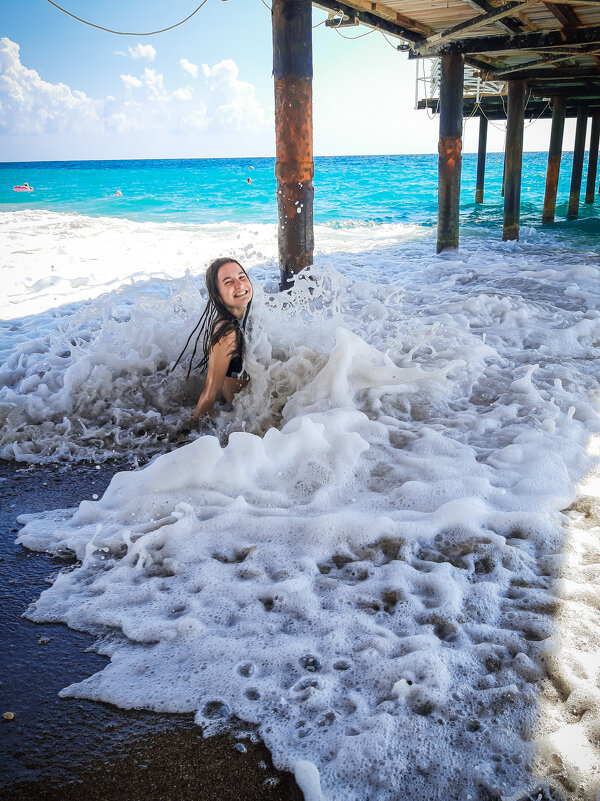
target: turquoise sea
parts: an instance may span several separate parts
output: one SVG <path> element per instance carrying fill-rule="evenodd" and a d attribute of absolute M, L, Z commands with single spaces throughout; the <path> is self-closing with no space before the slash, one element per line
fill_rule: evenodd
<path fill-rule="evenodd" d="M 202 224 L 219 222 L 268 223 L 276 221 L 274 158 L 218 159 L 0 163 L 0 210 L 40 209 L 94 216 L 105 215 L 141 221 L 166 221 Z M 426 226 L 436 225 L 437 179 L 437 155 L 321 157 L 315 159 L 315 194 L 314 217 L 316 223 L 411 223 Z M 461 220 L 470 226 L 496 226 L 501 223 L 503 153 L 489 153 L 487 157 L 485 203 L 479 206 L 474 203 L 476 154 L 464 155 L 461 197 Z M 523 225 L 536 225 L 540 223 L 547 161 L 547 153 L 526 153 L 524 157 L 521 212 Z M 557 204 L 557 223 L 566 217 L 572 159 L 572 152 L 563 155 Z M 592 207 L 583 203 L 586 169 L 585 164 L 580 220 L 597 217 L 597 203 Z M 33 193 L 14 193 L 12 187 L 26 182 L 35 188 Z"/>

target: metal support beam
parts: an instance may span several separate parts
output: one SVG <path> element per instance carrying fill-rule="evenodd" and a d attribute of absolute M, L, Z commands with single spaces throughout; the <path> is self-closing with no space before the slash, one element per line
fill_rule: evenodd
<path fill-rule="evenodd" d="M 558 47 L 552 55 L 543 50 L 544 56 L 543 67 L 554 67 L 558 64 L 571 60 L 576 56 L 587 55 L 594 58 L 600 51 L 600 43 L 596 43 L 588 46 L 583 46 L 575 51 L 563 48 L 564 52 L 560 55 Z M 512 66 L 510 69 L 498 71 L 494 75 L 494 80 L 503 80 L 509 78 L 513 78 L 515 74 L 525 73 L 525 80 L 529 71 L 538 71 L 541 63 L 538 59 Z"/>
<path fill-rule="evenodd" d="M 595 112 L 592 117 L 590 142 L 588 160 L 588 168 L 586 190 L 585 203 L 594 203 L 595 195 L 595 187 L 597 172 L 600 132 L 600 112 Z"/>
<path fill-rule="evenodd" d="M 411 30 L 399 23 L 380 17 L 375 14 L 350 7 L 344 3 L 336 0 L 316 0 L 314 5 L 328 11 L 342 12 L 347 16 L 356 16 L 362 24 L 408 41 L 416 43 L 426 41 L 423 33 L 415 30 Z"/>
<path fill-rule="evenodd" d="M 504 212 L 503 240 L 518 240 L 519 234 L 521 181 L 525 98 L 525 81 L 516 81 L 510 80 L 508 84 L 508 101 L 506 147 L 506 168 Z"/>
<path fill-rule="evenodd" d="M 444 42 L 455 39 L 461 34 L 472 31 L 501 19 L 510 15 L 524 10 L 530 6 L 539 2 L 539 0 L 510 0 L 510 1 L 487 12 L 478 16 L 457 24 L 440 32 L 428 37 L 426 42 L 419 46 L 419 51 L 422 55 L 426 55 L 427 50 L 432 47 L 437 46 Z"/>
<path fill-rule="evenodd" d="M 574 219 L 578 217 L 585 147 L 585 143 L 588 111 L 587 107 L 582 105 L 578 109 L 574 149 L 571 182 L 567 218 Z"/>
<path fill-rule="evenodd" d="M 522 24 L 518 19 L 504 18 L 495 22 L 496 25 L 510 33 L 519 33 L 523 28 Z M 464 0 L 465 4 L 471 8 L 478 11 L 490 12 L 494 10 L 494 6 L 486 0 Z"/>
<path fill-rule="evenodd" d="M 486 161 L 487 134 L 488 128 L 488 121 L 486 117 L 482 115 L 479 122 L 479 131 L 478 154 L 475 199 L 475 203 L 483 203 L 484 195 L 485 167 Z"/>
<path fill-rule="evenodd" d="M 557 191 L 559 178 L 566 108 L 566 97 L 556 95 L 553 99 L 553 114 L 549 150 L 545 193 L 542 219 L 543 223 L 554 223 Z"/>
<path fill-rule="evenodd" d="M 272 0 L 273 66 L 275 97 L 276 164 L 275 171 L 277 182 L 279 264 L 281 275 L 280 289 L 287 289 L 292 285 L 295 274 L 312 263 L 314 246 L 313 221 L 313 201 L 314 191 L 312 181 L 314 174 L 312 122 L 312 6 L 310 0 Z"/>
<path fill-rule="evenodd" d="M 600 42 L 600 25 L 576 28 L 515 34 L 514 36 L 479 36 L 444 42 L 436 46 L 426 48 L 426 56 L 431 57 L 452 53 L 459 54 L 481 54 L 497 52 L 515 52 L 521 50 L 535 50 L 545 47 L 558 47 L 584 44 L 592 44 Z M 424 43 L 412 45 L 409 57 L 420 57 L 421 52 L 425 47 Z"/>
<path fill-rule="evenodd" d="M 440 129 L 438 151 L 438 208 L 437 249 L 438 253 L 447 248 L 458 248 L 459 236 L 459 208 L 462 156 L 462 135 L 463 115 L 462 108 L 464 77 L 464 58 L 459 55 L 448 55 L 441 58 L 440 111 Z"/>

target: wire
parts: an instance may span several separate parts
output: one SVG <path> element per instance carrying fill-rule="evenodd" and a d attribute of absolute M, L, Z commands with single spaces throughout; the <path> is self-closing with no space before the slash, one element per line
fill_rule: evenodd
<path fill-rule="evenodd" d="M 381 29 L 378 29 L 381 34 L 387 43 L 398 53 L 398 49 L 396 45 L 395 45 L 391 42 L 389 40 L 386 36 Z"/>
<path fill-rule="evenodd" d="M 494 128 L 504 133 L 506 129 L 505 125 L 498 125 L 493 122 L 487 115 L 482 105 L 480 103 L 479 106 L 481 112 L 488 122 Z"/>
<path fill-rule="evenodd" d="M 352 37 L 347 36 L 343 34 L 338 30 L 339 26 L 332 28 L 343 38 L 351 41 L 359 39 L 369 35 L 376 32 L 379 29 L 373 28 L 365 33 Z"/>
<path fill-rule="evenodd" d="M 542 116 L 549 107 L 550 105 L 550 100 L 547 100 L 546 104 L 542 109 L 539 114 L 535 119 L 530 119 L 529 123 L 528 124 L 523 127 L 527 128 L 536 123 Z"/>
<path fill-rule="evenodd" d="M 203 0 L 192 13 L 182 20 L 166 28 L 149 32 L 128 32 L 113 30 L 100 25 L 95 24 L 79 17 L 60 6 L 52 0 L 47 0 L 50 4 L 67 15 L 84 24 L 89 26 L 115 35 L 132 36 L 149 36 L 163 33 L 171 30 L 183 24 L 193 17 L 205 4 L 208 0 Z"/>

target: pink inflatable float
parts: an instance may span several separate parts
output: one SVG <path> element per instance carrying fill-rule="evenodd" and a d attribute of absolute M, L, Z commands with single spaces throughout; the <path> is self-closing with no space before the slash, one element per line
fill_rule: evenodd
<path fill-rule="evenodd" d="M 33 191 L 33 187 L 29 186 L 30 185 L 26 182 L 22 185 L 16 185 L 13 187 L 13 191 L 18 192 L 29 192 Z"/>

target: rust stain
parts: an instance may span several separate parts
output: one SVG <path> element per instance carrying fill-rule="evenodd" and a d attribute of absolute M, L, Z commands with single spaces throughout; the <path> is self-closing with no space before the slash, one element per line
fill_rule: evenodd
<path fill-rule="evenodd" d="M 462 156 L 462 141 L 461 137 L 440 136 L 438 144 L 438 152 L 440 159 L 446 163 L 449 170 L 455 170 L 460 163 Z"/>
<path fill-rule="evenodd" d="M 295 273 L 312 263 L 314 246 L 312 226 L 314 189 L 312 183 L 314 172 L 312 132 L 312 79 L 293 76 L 275 77 L 276 174 L 279 224 L 279 244 L 281 265 L 287 273 Z"/>

